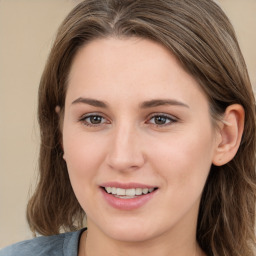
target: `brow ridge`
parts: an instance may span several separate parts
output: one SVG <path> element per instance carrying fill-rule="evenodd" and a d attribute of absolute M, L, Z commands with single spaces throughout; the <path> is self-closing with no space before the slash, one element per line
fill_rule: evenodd
<path fill-rule="evenodd" d="M 167 105 L 181 106 L 189 108 L 190 107 L 186 104 L 182 102 L 172 99 L 152 99 L 154 100 L 150 100 L 143 102 L 140 104 L 140 108 L 144 108 L 142 109 L 156 107 L 160 106 Z M 72 104 L 76 104 L 81 103 L 90 105 L 95 107 L 108 108 L 108 105 L 103 101 L 98 100 L 90 98 L 78 97 L 80 98 L 78 98 L 72 102 Z"/>
<path fill-rule="evenodd" d="M 88 98 L 78 97 L 80 98 L 78 98 L 72 102 L 72 104 L 76 104 L 81 103 L 87 104 L 95 107 L 107 108 L 108 107 L 106 103 L 102 101 L 94 99 Z"/>
<path fill-rule="evenodd" d="M 148 108 L 161 106 L 166 105 L 172 105 L 181 106 L 189 108 L 190 107 L 186 104 L 180 101 L 179 101 L 172 99 L 155 99 L 147 101 L 146 101 L 141 104 L 140 107 L 143 108 Z"/>

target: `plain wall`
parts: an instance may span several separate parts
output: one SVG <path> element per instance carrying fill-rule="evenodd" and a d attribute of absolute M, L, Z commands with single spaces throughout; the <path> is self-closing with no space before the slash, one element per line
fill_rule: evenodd
<path fill-rule="evenodd" d="M 40 78 L 51 44 L 52 45 L 56 29 L 65 16 L 79 1 L 63 0 L 0 0 L 0 248 L 12 243 L 33 237 L 26 223 L 25 212 L 26 205 L 29 195 L 29 191 L 34 185 L 36 180 L 37 160 L 39 140 L 36 115 L 37 91 Z M 254 88 L 256 87 L 256 0 L 220 0 L 218 1 L 232 21 L 248 66 L 249 72 Z"/>

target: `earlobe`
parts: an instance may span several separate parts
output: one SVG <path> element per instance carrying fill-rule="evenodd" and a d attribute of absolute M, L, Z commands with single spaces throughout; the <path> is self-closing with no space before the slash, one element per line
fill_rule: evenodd
<path fill-rule="evenodd" d="M 227 107 L 220 125 L 219 124 L 218 138 L 216 147 L 215 152 L 213 158 L 213 165 L 220 166 L 225 164 L 232 160 L 236 154 L 238 149 L 240 145 L 244 127 L 244 110 L 242 106 L 238 104 L 234 104 Z"/>
<path fill-rule="evenodd" d="M 59 105 L 58 104 L 55 108 L 55 112 L 58 114 L 60 114 L 60 110 L 61 110 Z"/>

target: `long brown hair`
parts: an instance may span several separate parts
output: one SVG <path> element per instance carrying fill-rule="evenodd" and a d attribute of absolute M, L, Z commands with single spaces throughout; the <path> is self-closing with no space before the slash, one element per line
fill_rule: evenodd
<path fill-rule="evenodd" d="M 44 235 L 58 234 L 61 229 L 68 230 L 74 230 L 80 228 L 84 217 L 84 213 L 73 192 L 69 179 L 65 162 L 62 158 L 62 154 L 60 120 L 55 111 L 56 106 L 60 107 L 61 111 L 65 111 L 64 106 L 68 75 L 74 56 L 81 47 L 95 38 L 118 37 L 130 37 L 135 36 L 153 40 L 163 45 L 176 55 L 183 67 L 196 79 L 208 98 L 213 122 L 218 119 L 225 111 L 226 107 L 235 103 L 241 104 L 245 111 L 245 127 L 240 147 L 234 159 L 225 165 L 218 167 L 212 165 L 203 193 L 198 216 L 197 237 L 198 243 L 207 255 L 213 255 L 252 256 L 255 244 L 254 228 L 255 224 L 255 198 L 256 186 L 255 163 L 255 144 L 256 138 L 255 115 L 255 101 L 245 63 L 237 42 L 234 30 L 227 17 L 216 3 L 209 0 L 88 0 L 81 3 L 73 9 L 60 26 L 40 83 L 39 94 L 38 116 L 41 134 L 41 143 L 39 163 L 39 182 L 35 191 L 28 204 L 27 217 L 31 229 Z"/>

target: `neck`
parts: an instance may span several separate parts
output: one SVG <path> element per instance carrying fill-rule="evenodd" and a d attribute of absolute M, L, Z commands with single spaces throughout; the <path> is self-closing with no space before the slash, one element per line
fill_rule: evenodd
<path fill-rule="evenodd" d="M 192 236 L 188 231 L 187 235 L 180 237 L 176 232 L 174 237 L 171 237 L 170 234 L 162 234 L 158 237 L 144 241 L 134 242 L 120 241 L 112 239 L 100 232 L 96 229 L 89 229 L 88 227 L 88 231 L 84 232 L 82 236 L 80 241 L 79 256 L 91 256 L 95 255 L 100 256 L 119 256 L 123 255 L 128 256 L 139 256 L 143 255 L 152 256 L 158 255 L 159 256 L 203 256 L 205 255 L 200 248 L 197 243 L 195 238 L 195 234 Z M 190 238 L 194 237 L 194 239 Z"/>

